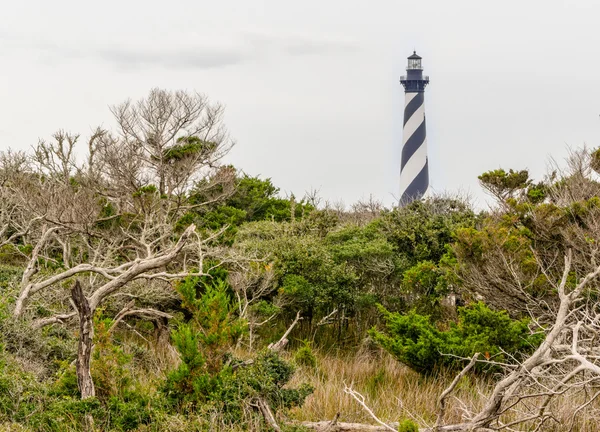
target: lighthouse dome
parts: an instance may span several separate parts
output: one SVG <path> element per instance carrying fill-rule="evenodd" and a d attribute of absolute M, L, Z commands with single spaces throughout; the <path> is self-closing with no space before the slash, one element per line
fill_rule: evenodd
<path fill-rule="evenodd" d="M 418 54 L 417 56 L 416 51 L 414 51 L 412 55 L 408 57 L 408 65 L 407 70 L 422 70 L 421 59 L 422 59 Z"/>

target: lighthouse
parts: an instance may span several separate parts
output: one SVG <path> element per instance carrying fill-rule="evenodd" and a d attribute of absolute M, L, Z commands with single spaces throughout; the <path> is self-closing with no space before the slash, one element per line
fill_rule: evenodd
<path fill-rule="evenodd" d="M 401 77 L 400 81 L 405 90 L 405 101 L 403 131 L 403 140 L 401 156 L 400 189 L 400 206 L 405 205 L 424 196 L 429 186 L 429 180 L 424 101 L 424 94 L 425 88 L 429 82 L 429 76 L 423 76 L 422 59 L 415 51 L 408 59 L 406 75 Z"/>

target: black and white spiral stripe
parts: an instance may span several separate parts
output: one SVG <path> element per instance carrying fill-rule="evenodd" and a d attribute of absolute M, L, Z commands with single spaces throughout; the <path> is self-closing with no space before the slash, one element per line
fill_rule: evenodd
<path fill-rule="evenodd" d="M 401 161 L 400 188 L 400 204 L 405 205 L 415 200 L 421 199 L 425 194 L 429 186 L 428 162 L 427 151 L 425 113 L 424 108 L 424 92 L 406 92 L 404 116 L 403 143 Z"/>

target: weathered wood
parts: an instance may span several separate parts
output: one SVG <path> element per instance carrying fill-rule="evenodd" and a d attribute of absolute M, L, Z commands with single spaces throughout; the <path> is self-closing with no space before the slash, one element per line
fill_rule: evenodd
<path fill-rule="evenodd" d="M 357 423 L 352 423 L 325 421 L 312 422 L 307 421 L 300 423 L 300 425 L 310 430 L 317 432 L 382 432 L 390 430 L 385 426 Z M 445 426 L 441 426 L 437 431 L 446 432 L 493 432 L 492 429 L 484 428 L 477 428 L 473 429 L 472 425 L 464 423 L 466 424 L 460 424 Z M 395 430 L 397 430 L 399 426 L 399 422 L 392 422 L 390 423 L 385 424 Z M 430 428 L 420 428 L 419 432 L 437 432 Z"/>
<path fill-rule="evenodd" d="M 71 295 L 77 310 L 79 317 L 79 327 L 80 333 L 78 347 L 78 354 L 76 364 L 76 370 L 78 386 L 81 395 L 81 399 L 84 399 L 95 396 L 95 390 L 91 374 L 90 366 L 93 341 L 93 324 L 91 308 L 78 280 L 77 279 L 71 291 Z"/>
<path fill-rule="evenodd" d="M 298 311 L 295 319 L 292 323 L 288 328 L 280 340 L 275 343 L 268 344 L 268 349 L 272 351 L 277 352 L 283 349 L 287 345 L 289 341 L 287 337 L 288 337 L 291 332 L 299 322 L 301 318 L 300 311 Z"/>
<path fill-rule="evenodd" d="M 387 432 L 389 429 L 383 426 L 369 425 L 368 424 L 354 423 L 336 422 L 332 424 L 332 421 L 321 421 L 317 422 L 302 422 L 301 425 L 306 428 L 319 432 Z M 390 423 L 389 426 L 397 430 L 398 426 L 398 423 Z"/>
<path fill-rule="evenodd" d="M 271 410 L 267 401 L 262 398 L 257 398 L 257 404 L 265 420 L 274 431 L 278 432 L 282 432 L 281 428 L 279 427 Z"/>
<path fill-rule="evenodd" d="M 468 364 L 454 379 L 448 388 L 445 389 L 439 397 L 438 401 L 439 409 L 436 421 L 432 431 L 440 431 L 443 423 L 446 407 L 446 399 L 454 390 L 458 383 L 468 372 L 475 364 L 480 354 L 476 353 L 472 358 Z"/>

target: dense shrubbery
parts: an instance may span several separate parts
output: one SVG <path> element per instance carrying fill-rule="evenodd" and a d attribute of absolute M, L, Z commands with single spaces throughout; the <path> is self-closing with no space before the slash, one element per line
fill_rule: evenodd
<path fill-rule="evenodd" d="M 260 352 L 249 361 L 237 360 L 231 353 L 231 348 L 246 329 L 246 323 L 236 316 L 225 284 L 222 280 L 206 283 L 197 278 L 188 278 L 178 286 L 183 299 L 183 305 L 191 315 L 189 321 L 181 323 L 173 333 L 173 341 L 182 358 L 178 368 L 170 373 L 163 387 L 163 392 L 176 411 L 214 412 L 223 423 L 250 424 L 260 415 L 256 409 L 258 401 L 266 401 L 273 411 L 301 406 L 305 398 L 312 393 L 312 387 L 304 385 L 297 389 L 284 388 L 291 378 L 294 371 L 293 366 L 279 357 L 278 353 L 268 350 Z"/>
<path fill-rule="evenodd" d="M 219 162 L 231 144 L 221 122 L 221 106 L 209 104 L 203 96 L 153 90 L 146 101 L 114 107 L 119 134 L 98 129 L 90 140 L 88 157 L 73 157 L 77 136 L 59 131 L 52 142 L 40 141 L 33 155 L 6 153 L 0 154 L 0 410 L 0 422 L 13 422 L 36 431 L 80 430 L 93 419 L 98 430 L 204 429 L 216 423 L 224 428 L 263 429 L 261 406 L 280 414 L 302 405 L 313 389 L 306 385 L 293 386 L 294 365 L 317 374 L 321 366 L 314 352 L 336 352 L 358 348 L 369 333 L 379 346 L 364 344 L 365 351 L 385 349 L 403 363 L 426 376 L 439 369 L 455 369 L 476 352 L 502 363 L 520 359 L 538 346 L 541 337 L 523 317 L 533 311 L 538 332 L 546 329 L 557 301 L 556 284 L 562 270 L 556 263 L 567 249 L 588 251 L 573 262 L 569 285 L 596 265 L 600 220 L 599 151 L 574 153 L 567 175 L 553 174 L 535 184 L 527 171 L 493 170 L 479 176 L 482 186 L 499 201 L 495 210 L 479 214 L 459 199 L 437 197 L 388 210 L 375 202 L 359 203 L 350 210 L 312 205 L 319 200 L 284 197 L 270 179 L 249 176 Z M 81 401 L 74 364 L 79 330 L 67 290 L 75 277 L 82 281 L 83 296 L 94 300 L 94 334 L 91 367 L 96 396 Z M 302 318 L 289 336 L 295 354 L 280 354 L 267 348 L 299 313 Z M 134 307 L 139 309 L 115 325 L 115 316 Z M 205 139 L 190 134 L 185 125 L 196 131 L 210 131 Z M 400 430 L 414 431 L 414 422 L 402 421 Z M 374 375 L 371 388 L 377 388 L 385 376 Z M 187 276 L 195 269 L 203 269 L 203 277 Z"/>
<path fill-rule="evenodd" d="M 455 200 L 435 199 L 428 202 L 416 202 L 404 208 L 385 211 L 380 215 L 357 222 L 330 210 L 316 210 L 300 221 L 275 223 L 265 221 L 246 224 L 239 229 L 234 246 L 249 254 L 257 254 L 274 262 L 275 283 L 278 287 L 278 299 L 272 297 L 267 299 L 284 305 L 283 312 L 292 315 L 299 309 L 308 322 L 304 327 L 306 337 L 316 330 L 310 326 L 337 309 L 332 326 L 318 331 L 324 333 L 328 331 L 334 335 L 321 334 L 324 343 L 349 344 L 358 343 L 364 336 L 366 330 L 378 320 L 376 304 L 381 303 L 391 311 L 404 312 L 414 308 L 438 319 L 448 319 L 452 314 L 445 313 L 441 300 L 452 291 L 454 257 L 448 246 L 459 228 L 472 228 L 478 219 L 468 207 Z"/>
<path fill-rule="evenodd" d="M 476 353 L 482 353 L 487 358 L 491 358 L 499 362 L 507 361 L 506 354 L 518 358 L 535 350 L 543 338 L 543 334 L 532 334 L 528 326 L 528 319 L 512 320 L 505 311 L 494 312 L 481 302 L 470 306 L 458 308 L 458 321 L 450 323 L 449 328 L 445 330 L 438 329 L 428 316 L 420 315 L 413 310 L 406 314 L 391 313 L 381 308 L 385 318 L 385 331 L 371 330 L 370 335 L 400 361 L 420 373 L 429 374 L 434 372 L 444 365 L 455 369 L 463 364 L 462 359 L 471 357 Z"/>

